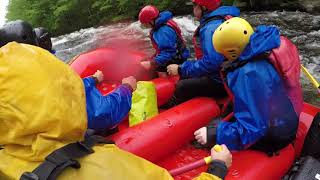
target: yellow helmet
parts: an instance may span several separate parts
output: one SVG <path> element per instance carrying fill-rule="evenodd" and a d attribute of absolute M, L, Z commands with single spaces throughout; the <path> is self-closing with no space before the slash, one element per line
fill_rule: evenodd
<path fill-rule="evenodd" d="M 249 42 L 250 38 L 254 31 L 250 24 L 245 20 L 241 18 L 237 17 L 235 17 L 226 21 L 219 26 L 215 31 L 213 35 L 212 40 L 214 47 L 217 52 L 222 54 L 229 60 L 234 60 L 238 58 L 241 54 L 244 49 Z"/>

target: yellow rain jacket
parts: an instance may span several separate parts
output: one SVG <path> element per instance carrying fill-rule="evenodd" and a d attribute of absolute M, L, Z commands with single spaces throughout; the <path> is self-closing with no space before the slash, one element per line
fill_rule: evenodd
<path fill-rule="evenodd" d="M 214 175 L 207 173 L 201 173 L 200 176 L 197 177 L 192 180 L 220 180 L 222 179 Z"/>
<path fill-rule="evenodd" d="M 14 43 L 10 43 L 0 49 L 0 144 L 4 149 L 0 150 L 0 179 L 19 179 L 22 174 L 27 171 L 32 172 L 44 159 L 49 154 L 53 151 L 67 144 L 81 140 L 87 127 L 84 87 L 79 76 L 72 71 L 68 66 L 53 56 L 48 51 L 29 45 Z M 163 179 L 173 179 L 166 170 L 132 154 L 121 150 L 114 145 L 98 145 L 93 147 L 94 153 L 79 159 L 81 165 L 80 169 L 67 168 L 57 179 L 75 179 L 79 180 L 98 179 L 112 179 L 117 180 L 126 179 L 131 180 L 137 179 L 141 180 L 146 179 L 150 180 Z"/>

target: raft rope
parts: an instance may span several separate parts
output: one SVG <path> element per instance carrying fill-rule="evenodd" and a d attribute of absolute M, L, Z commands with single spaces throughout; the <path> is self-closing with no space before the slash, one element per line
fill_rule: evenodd
<path fill-rule="evenodd" d="M 317 83 L 317 81 L 308 71 L 302 64 L 301 67 L 304 73 L 308 78 L 313 85 L 317 88 L 319 95 L 320 93 L 320 86 L 318 81 Z"/>

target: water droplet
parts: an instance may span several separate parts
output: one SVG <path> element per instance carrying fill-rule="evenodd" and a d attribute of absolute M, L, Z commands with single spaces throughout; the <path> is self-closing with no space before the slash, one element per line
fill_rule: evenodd
<path fill-rule="evenodd" d="M 169 120 L 167 120 L 167 123 L 168 127 L 172 127 L 173 125 L 171 121 Z"/>
<path fill-rule="evenodd" d="M 231 174 L 231 175 L 235 177 L 239 177 L 239 171 L 237 170 L 233 170 Z"/>

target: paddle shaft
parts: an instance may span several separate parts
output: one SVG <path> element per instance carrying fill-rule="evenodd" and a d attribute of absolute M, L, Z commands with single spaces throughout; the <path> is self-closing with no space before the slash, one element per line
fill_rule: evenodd
<path fill-rule="evenodd" d="M 211 156 L 209 156 L 202 159 L 196 161 L 192 163 L 186 165 L 182 167 L 171 170 L 169 172 L 172 176 L 176 176 L 184 173 L 197 168 L 203 166 L 212 162 L 212 160 Z M 218 152 L 222 151 L 222 147 L 220 145 L 216 145 L 212 148 L 217 152 Z"/>
<path fill-rule="evenodd" d="M 202 160 L 199 160 L 195 162 L 188 164 L 182 167 L 171 170 L 169 172 L 173 177 L 184 173 L 189 171 L 195 169 L 204 165 L 206 165 L 206 163 L 204 159 L 200 159 Z"/>

